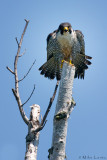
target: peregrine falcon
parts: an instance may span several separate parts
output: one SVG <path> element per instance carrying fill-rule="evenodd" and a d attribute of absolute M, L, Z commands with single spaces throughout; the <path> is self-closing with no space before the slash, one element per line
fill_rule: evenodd
<path fill-rule="evenodd" d="M 76 67 L 75 76 L 75 78 L 79 78 L 84 79 L 85 71 L 91 63 L 88 59 L 92 59 L 92 57 L 88 56 L 85 55 L 85 46 L 84 37 L 81 31 L 77 30 L 73 30 L 71 24 L 69 23 L 61 23 L 58 28 L 58 29 L 48 35 L 47 40 L 47 62 L 42 65 L 39 69 L 40 71 L 41 69 L 41 74 L 50 79 L 54 79 L 56 77 L 57 80 L 61 80 L 62 64 L 64 60 L 70 63 Z"/>

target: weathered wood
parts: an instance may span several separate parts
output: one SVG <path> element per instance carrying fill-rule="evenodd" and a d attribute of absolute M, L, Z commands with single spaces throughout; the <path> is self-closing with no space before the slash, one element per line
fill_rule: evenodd
<path fill-rule="evenodd" d="M 37 152 L 39 141 L 39 132 L 34 133 L 36 132 L 35 131 L 39 126 L 39 122 L 40 110 L 40 106 L 35 104 L 31 106 L 31 110 L 30 119 L 28 127 L 28 135 L 26 137 L 26 149 L 25 160 L 36 160 L 37 158 Z"/>
<path fill-rule="evenodd" d="M 71 112 L 75 105 L 76 104 L 72 102 L 72 93 L 73 83 L 75 72 L 75 67 L 66 62 L 64 62 L 63 67 L 61 79 L 60 83 L 59 92 L 59 93 L 56 106 L 55 114 L 53 122 L 53 133 L 52 146 L 50 150 L 49 157 L 50 160 L 64 160 L 65 158 L 65 151 L 66 139 L 67 133 L 68 119 Z"/>

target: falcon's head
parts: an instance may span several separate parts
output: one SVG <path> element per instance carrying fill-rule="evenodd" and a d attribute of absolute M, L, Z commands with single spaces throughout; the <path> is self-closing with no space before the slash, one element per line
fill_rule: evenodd
<path fill-rule="evenodd" d="M 66 22 L 67 23 L 62 23 L 59 25 L 58 32 L 60 32 L 61 35 L 64 35 L 69 33 L 70 34 L 71 34 L 73 30 L 72 31 L 72 27 L 70 23 Z"/>

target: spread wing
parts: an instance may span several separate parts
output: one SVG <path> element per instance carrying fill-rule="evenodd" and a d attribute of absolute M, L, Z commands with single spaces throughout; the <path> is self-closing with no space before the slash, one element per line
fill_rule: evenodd
<path fill-rule="evenodd" d="M 56 77 L 57 80 L 60 80 L 61 78 L 61 73 L 62 69 L 61 66 L 62 54 L 60 49 L 60 45 L 59 47 L 56 36 L 57 32 L 57 30 L 53 31 L 55 32 L 49 34 L 47 38 L 47 62 L 42 65 L 39 69 L 40 71 L 41 69 L 41 73 L 43 76 L 44 74 L 46 78 L 47 77 L 51 79 L 54 79 Z"/>
<path fill-rule="evenodd" d="M 80 49 L 79 48 L 79 52 L 80 53 L 76 54 L 74 61 L 74 64 L 76 67 L 75 79 L 76 77 L 80 78 L 83 78 L 84 79 L 85 70 L 88 69 L 88 65 L 89 65 L 92 63 L 88 60 L 86 59 L 92 59 L 92 57 L 88 56 L 85 55 L 85 46 L 84 37 L 81 31 L 77 30 L 75 30 L 75 31 L 77 38 L 77 39 L 79 43 Z"/>

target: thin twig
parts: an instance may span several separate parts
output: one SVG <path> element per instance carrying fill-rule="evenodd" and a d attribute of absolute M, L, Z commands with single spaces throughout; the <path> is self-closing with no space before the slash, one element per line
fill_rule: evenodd
<path fill-rule="evenodd" d="M 16 74 L 7 66 L 6 68 L 13 74 Z"/>
<path fill-rule="evenodd" d="M 33 94 L 35 89 L 35 84 L 34 87 L 29 97 L 26 101 L 27 102 L 25 102 L 20 106 L 23 106 L 29 101 Z"/>
<path fill-rule="evenodd" d="M 25 76 L 21 79 L 17 82 L 19 82 L 25 79 L 29 73 L 36 61 L 36 58 L 32 65 L 29 69 Z"/>
<path fill-rule="evenodd" d="M 18 56 L 21 57 L 25 54 L 26 50 L 26 48 L 23 53 L 20 55 Z"/>
<path fill-rule="evenodd" d="M 53 95 L 50 99 L 50 101 L 47 109 L 43 118 L 43 120 L 42 120 L 40 125 L 42 128 L 42 130 L 45 123 L 46 123 L 46 119 L 48 114 L 50 110 L 55 97 L 59 83 L 59 81 L 57 81 Z"/>
<path fill-rule="evenodd" d="M 49 112 L 55 97 L 59 83 L 59 81 L 57 81 L 54 92 L 52 98 L 50 98 L 50 101 L 47 109 L 43 118 L 42 122 L 41 123 L 41 127 L 43 125 Z"/>
<path fill-rule="evenodd" d="M 19 46 L 19 43 L 17 37 L 15 38 L 18 46 Z"/>
<path fill-rule="evenodd" d="M 30 20 L 26 20 L 25 18 L 26 23 L 23 33 L 22 33 L 19 45 L 19 49 L 20 48 L 23 40 L 23 37 L 26 31 L 29 21 Z"/>

